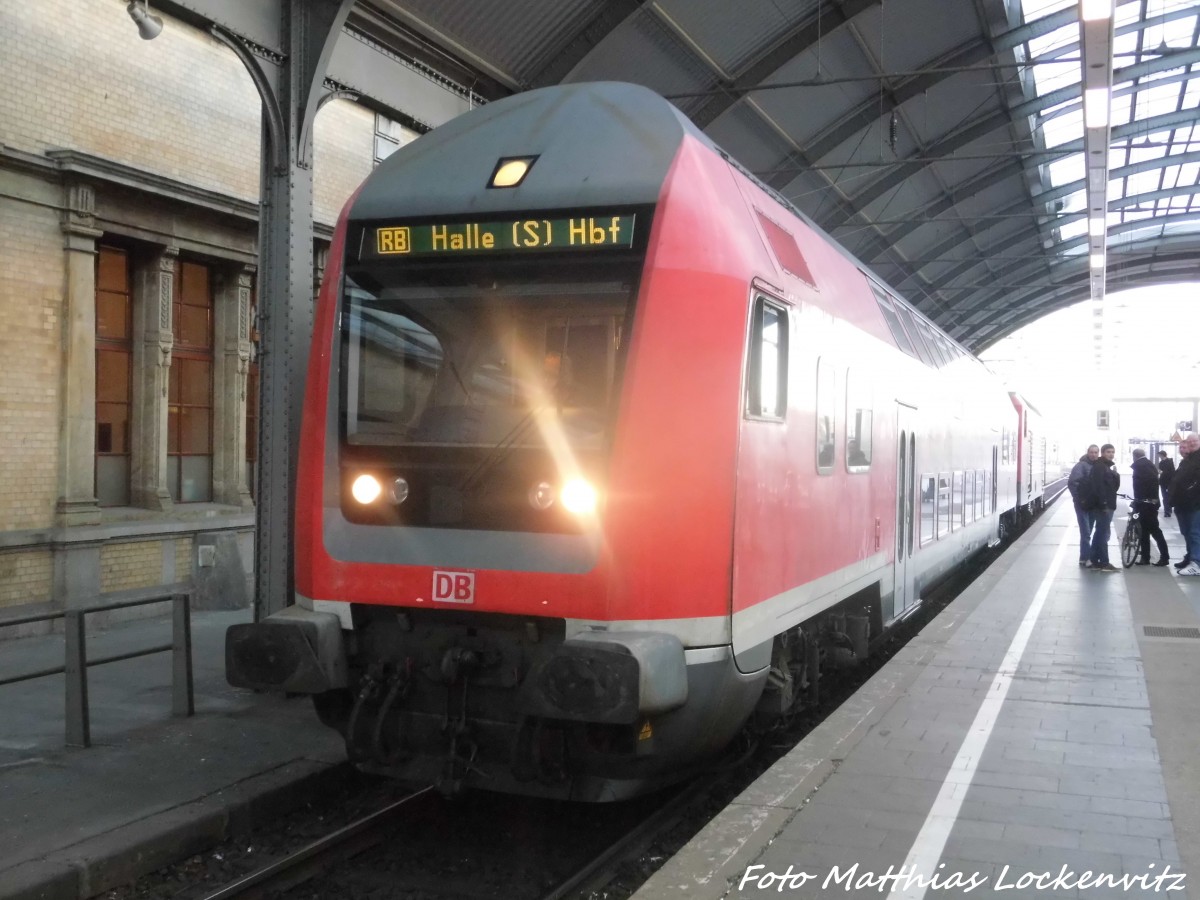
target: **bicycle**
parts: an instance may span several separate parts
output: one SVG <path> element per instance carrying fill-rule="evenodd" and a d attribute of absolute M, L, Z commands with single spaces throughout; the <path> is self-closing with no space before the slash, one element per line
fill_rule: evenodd
<path fill-rule="evenodd" d="M 1129 568 L 1134 565 L 1140 553 L 1142 533 L 1141 513 L 1137 510 L 1139 505 L 1157 508 L 1158 500 L 1139 500 L 1123 493 L 1116 496 L 1130 501 L 1130 510 L 1127 520 L 1127 526 L 1121 541 L 1121 555 L 1124 568 Z"/>

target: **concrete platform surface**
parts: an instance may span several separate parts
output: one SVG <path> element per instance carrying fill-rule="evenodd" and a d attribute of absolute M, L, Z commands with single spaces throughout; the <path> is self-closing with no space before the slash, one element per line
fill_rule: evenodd
<path fill-rule="evenodd" d="M 223 640 L 227 625 L 249 620 L 249 610 L 193 613 L 192 621 L 195 699 L 195 716 L 179 719 L 171 716 L 171 654 L 165 653 L 89 668 L 92 747 L 65 747 L 64 678 L 59 674 L 0 688 L 0 899 L 72 900 L 89 897 L 211 845 L 258 817 L 292 805 L 306 780 L 320 778 L 345 761 L 341 738 L 318 722 L 307 698 L 288 699 L 232 688 L 224 680 Z M 122 623 L 88 637 L 88 656 L 94 659 L 170 642 L 170 616 Z M 63 664 L 63 637 L 51 635 L 0 642 L 0 678 Z"/>
<path fill-rule="evenodd" d="M 1200 896 L 1190 879 L 1200 874 L 1200 577 L 1178 577 L 1172 567 L 1136 566 L 1118 573 L 1092 572 L 1077 566 L 1078 534 L 1070 502 L 1059 502 L 846 703 L 703 829 L 635 894 L 636 900 L 790 897 L 1059 897 Z M 1182 557 L 1182 539 L 1172 518 L 1163 525 L 1174 560 Z M 1116 545 L 1125 523 L 1115 522 L 1111 558 L 1120 562 Z"/>

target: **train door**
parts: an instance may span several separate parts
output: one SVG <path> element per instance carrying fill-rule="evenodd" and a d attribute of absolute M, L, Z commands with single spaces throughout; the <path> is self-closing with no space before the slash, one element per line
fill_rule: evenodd
<path fill-rule="evenodd" d="M 897 434 L 896 525 L 894 571 L 893 617 L 901 615 L 916 603 L 912 555 L 915 544 L 914 534 L 916 495 L 916 452 L 914 428 L 915 420 L 915 409 L 897 403 Z"/>

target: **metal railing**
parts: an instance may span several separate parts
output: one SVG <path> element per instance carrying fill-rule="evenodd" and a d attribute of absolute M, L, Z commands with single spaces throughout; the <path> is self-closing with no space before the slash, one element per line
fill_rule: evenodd
<path fill-rule="evenodd" d="M 194 702 L 190 616 L 191 585 L 186 582 L 146 589 L 138 589 L 100 595 L 95 602 L 71 608 L 45 612 L 0 614 L 0 628 L 58 619 L 64 619 L 65 664 L 0 679 L 0 686 L 66 673 L 65 695 L 66 743 L 70 746 L 91 746 L 87 668 L 168 651 L 172 651 L 172 713 L 177 716 L 194 715 Z M 143 606 L 170 600 L 172 604 L 172 642 L 152 647 L 88 660 L 86 649 L 86 614 Z"/>

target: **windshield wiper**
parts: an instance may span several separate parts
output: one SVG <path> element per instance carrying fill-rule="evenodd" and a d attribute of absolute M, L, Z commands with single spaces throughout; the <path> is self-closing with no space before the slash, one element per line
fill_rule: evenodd
<path fill-rule="evenodd" d="M 485 455 L 475 467 L 460 482 L 459 489 L 465 492 L 473 490 L 482 480 L 484 476 L 507 457 L 522 436 L 527 432 L 538 416 L 546 407 L 538 406 L 530 409 Z"/>

